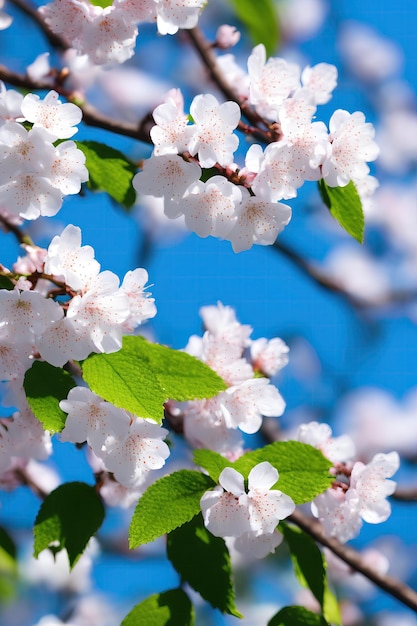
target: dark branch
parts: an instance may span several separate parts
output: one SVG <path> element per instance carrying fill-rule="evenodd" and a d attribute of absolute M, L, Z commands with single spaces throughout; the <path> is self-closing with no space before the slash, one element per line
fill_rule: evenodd
<path fill-rule="evenodd" d="M 349 565 L 354 571 L 362 574 L 376 585 L 397 599 L 405 605 L 417 612 L 417 592 L 402 582 L 388 575 L 379 573 L 363 562 L 359 553 L 350 547 L 340 543 L 337 539 L 326 537 L 319 522 L 306 516 L 297 509 L 288 519 L 307 533 L 322 545 L 328 548 L 337 556 Z"/>

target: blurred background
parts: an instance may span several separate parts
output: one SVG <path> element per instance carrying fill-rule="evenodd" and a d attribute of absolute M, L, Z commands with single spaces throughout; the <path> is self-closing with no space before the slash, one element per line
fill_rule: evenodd
<path fill-rule="evenodd" d="M 92 245 L 103 268 L 121 275 L 134 267 L 146 267 L 159 313 L 142 331 L 154 340 L 180 349 L 191 334 L 202 332 L 199 307 L 218 302 L 234 307 L 238 320 L 253 327 L 252 337 L 282 337 L 290 347 L 290 362 L 275 381 L 288 406 L 278 424 L 283 436 L 290 436 L 300 423 L 316 420 L 331 424 L 335 434 L 350 433 L 364 463 L 377 452 L 399 451 L 403 462 L 396 478 L 402 490 L 417 485 L 417 107 L 417 6 L 413 0 L 399 0 L 391 5 L 355 0 L 276 0 L 280 42 L 275 54 L 304 66 L 324 62 L 336 64 L 340 77 L 331 102 L 318 108 L 317 119 L 327 123 L 334 109 L 361 110 L 375 126 L 381 154 L 372 171 L 380 183 L 373 199 L 365 204 L 366 233 L 363 247 L 353 240 L 331 219 L 313 183 L 307 183 L 290 203 L 294 216 L 275 247 L 260 247 L 235 255 L 229 243 L 188 233 L 180 220 L 167 221 L 158 200 L 141 197 L 128 213 L 103 194 L 86 191 L 84 198 L 68 197 L 56 218 L 42 218 L 26 227 L 35 242 L 44 247 L 69 222 L 81 227 L 84 244 Z M 163 540 L 128 554 L 126 536 L 132 510 L 111 509 L 99 536 L 69 577 L 62 553 L 55 563 L 44 553 L 36 564 L 31 557 L 31 528 L 40 503 L 26 488 L 0 492 L 0 523 L 19 544 L 20 579 L 17 587 L 0 581 L 0 623 L 10 626 L 54 625 L 48 614 L 81 626 L 114 626 L 144 597 L 177 585 L 177 576 L 165 558 Z M 86 94 L 89 101 L 108 114 L 134 122 L 153 110 L 168 90 L 180 86 L 188 103 L 196 93 L 216 92 L 185 35 L 159 37 L 153 25 L 141 25 L 134 58 L 114 69 L 77 68 L 73 57 L 59 58 L 51 51 L 52 66 L 71 65 L 75 87 Z M 237 568 L 238 607 L 245 616 L 241 626 L 264 626 L 282 605 L 313 603 L 296 581 L 283 548 L 266 560 L 251 566 L 250 578 L 244 564 Z M 353 545 L 366 553 L 368 561 L 415 587 L 417 582 L 416 502 L 393 500 L 390 520 L 378 527 L 366 525 Z M 357 575 L 352 576 L 329 557 L 330 576 L 342 601 L 345 626 L 416 626 L 417 617 Z M 0 62 L 20 73 L 49 47 L 45 39 L 28 16 L 7 0 L 4 9 L 15 20 L 10 28 L 0 32 Z M 221 23 L 235 24 L 242 32 L 241 41 L 231 51 L 244 69 L 253 44 L 227 1 L 210 0 L 198 23 L 210 40 Z M 81 450 L 58 442 L 51 460 L 44 464 L 45 480 L 91 480 L 91 471 Z M 98 140 L 119 149 L 137 162 L 151 154 L 149 146 L 81 125 L 76 138 Z M 230 625 L 237 620 L 209 610 L 194 593 L 199 625 Z M 12 235 L 0 232 L 0 262 L 10 267 L 20 253 Z M 188 453 L 178 440 L 169 471 Z M 249 147 L 241 137 L 241 158 Z M 248 440 L 248 446 L 260 445 L 260 440 Z M 329 286 L 318 285 L 317 274 Z"/>

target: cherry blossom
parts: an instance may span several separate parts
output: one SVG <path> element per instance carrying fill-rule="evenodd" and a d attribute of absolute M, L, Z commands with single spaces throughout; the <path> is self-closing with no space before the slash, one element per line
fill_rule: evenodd
<path fill-rule="evenodd" d="M 256 340 L 252 340 L 250 344 L 250 353 L 253 367 L 268 377 L 272 377 L 289 362 L 288 356 L 289 348 L 281 338 L 275 338 L 268 340 L 265 338 L 261 338 Z"/>
<path fill-rule="evenodd" d="M 355 455 L 355 446 L 353 440 L 347 435 L 342 435 L 338 437 L 332 437 L 332 430 L 328 424 L 320 423 L 314 421 L 306 424 L 302 424 L 298 429 L 297 436 L 297 440 L 303 443 L 307 443 L 321 450 L 324 456 L 335 463 L 343 463 L 352 459 Z"/>
<path fill-rule="evenodd" d="M 236 204 L 240 203 L 242 196 L 240 189 L 221 176 L 214 176 L 205 183 L 198 181 L 189 188 L 179 204 L 185 216 L 185 222 L 188 228 L 202 237 L 206 237 L 210 235 L 225 238 L 229 235 L 234 223 L 236 212 Z"/>
<path fill-rule="evenodd" d="M 148 471 L 161 468 L 170 452 L 167 444 L 162 440 L 169 432 L 151 420 L 142 419 L 112 405 L 84 387 L 76 387 L 71 389 L 66 400 L 60 401 L 60 407 L 68 414 L 64 428 L 61 433 L 61 440 L 76 443 L 87 442 L 97 457 L 101 459 L 106 470 L 113 473 L 116 480 L 123 486 L 127 488 L 136 487 L 142 483 L 143 477 Z"/>
<path fill-rule="evenodd" d="M 223 24 L 217 29 L 215 42 L 217 47 L 224 50 L 228 49 L 236 45 L 240 39 L 241 33 L 233 26 L 227 24 Z"/>
<path fill-rule="evenodd" d="M 388 454 L 379 453 L 375 455 L 371 461 L 366 465 L 361 462 L 356 462 L 352 470 L 350 488 L 355 490 L 359 496 L 361 504 L 360 514 L 363 520 L 369 523 L 379 523 L 385 521 L 389 516 L 391 512 L 391 508 L 389 503 L 385 498 L 394 493 L 396 486 L 396 482 L 388 479 L 399 469 L 399 456 L 397 452 L 392 452 Z"/>
<path fill-rule="evenodd" d="M 128 433 L 125 438 L 115 438 L 106 447 L 105 454 L 98 455 L 103 458 L 106 468 L 114 474 L 115 479 L 127 488 L 141 484 L 144 475 L 151 470 L 161 469 L 170 453 L 169 447 L 162 439 L 168 435 L 168 430 L 161 428 L 154 420 L 139 418 L 132 418 Z"/>
<path fill-rule="evenodd" d="M 205 0 L 155 0 L 156 8 L 158 33 L 163 34 L 175 34 L 179 28 L 189 29 L 195 27 L 197 24 L 200 13 L 205 3 Z"/>
<path fill-rule="evenodd" d="M 237 549 L 259 556 L 274 550 L 280 541 L 275 535 L 274 531 L 280 520 L 284 519 L 294 511 L 295 505 L 291 498 L 282 492 L 272 488 L 278 480 L 279 476 L 278 471 L 269 462 L 261 462 L 250 471 L 248 478 L 248 493 L 244 487 L 244 476 L 231 467 L 224 468 L 219 477 L 219 486 L 203 495 L 200 502 L 205 525 L 213 535 L 223 537 L 234 537 L 240 541 L 234 544 Z M 254 548 L 259 541 L 261 548 Z M 269 550 L 265 550 L 267 544 Z"/>
<path fill-rule="evenodd" d="M 71 138 L 79 129 L 75 126 L 80 123 L 82 118 L 82 113 L 80 108 L 74 104 L 70 103 L 62 103 L 59 99 L 58 93 L 52 90 L 42 99 L 38 95 L 30 93 L 26 95 L 23 99 L 21 106 L 22 113 L 26 120 L 33 123 L 34 128 L 40 127 L 46 130 L 50 135 L 52 140 Z"/>
<path fill-rule="evenodd" d="M 331 153 L 322 166 L 323 179 L 331 186 L 345 186 L 351 180 L 359 180 L 365 177 L 369 172 L 369 168 L 366 162 L 375 160 L 380 150 L 374 140 L 374 129 L 371 123 L 366 123 L 364 113 L 357 111 L 351 114 L 339 108 L 331 117 L 329 125 L 330 131 Z"/>
<path fill-rule="evenodd" d="M 282 102 L 296 90 L 300 85 L 300 71 L 297 65 L 287 63 L 284 59 L 278 58 L 271 58 L 266 61 L 266 51 L 263 44 L 259 44 L 253 50 L 248 60 L 248 70 L 250 81 L 250 102 L 254 105 L 260 114 L 274 121 L 278 120 L 278 112 Z"/>
<path fill-rule="evenodd" d="M 164 196 L 168 199 L 174 199 L 177 201 L 165 206 L 165 213 L 170 217 L 177 217 L 182 213 L 179 201 L 187 189 L 199 179 L 201 175 L 201 169 L 197 163 L 192 162 L 188 162 L 177 156 L 172 154 L 166 154 L 159 156 L 153 155 L 148 159 L 143 162 L 141 171 L 134 176 L 132 183 L 135 189 L 140 192 L 149 195 L 160 197 Z"/>
<path fill-rule="evenodd" d="M 151 129 L 150 134 L 152 141 L 155 146 L 154 153 L 157 157 L 162 154 L 177 153 L 185 151 L 190 140 L 194 132 L 194 127 L 188 124 L 188 116 L 184 113 L 183 108 L 182 96 L 180 96 L 180 103 L 176 102 L 173 98 L 168 98 L 168 101 L 160 105 L 153 111 L 153 115 L 156 125 Z"/>
<path fill-rule="evenodd" d="M 94 257 L 94 249 L 90 246 L 81 246 L 81 229 L 69 223 L 65 228 L 60 235 L 56 235 L 50 243 L 45 261 L 45 272 L 56 276 L 63 279 L 68 286 L 77 291 L 87 289 L 98 274 L 100 270 L 100 265 Z"/>
<path fill-rule="evenodd" d="M 253 433 L 258 431 L 262 422 L 262 416 L 271 416 L 276 417 L 283 414 L 285 407 L 285 403 L 277 388 L 270 384 L 268 379 L 263 378 L 248 380 L 237 386 L 230 387 L 221 395 L 221 401 L 226 423 L 229 428 L 239 428 L 246 433 Z"/>
<path fill-rule="evenodd" d="M 276 239 L 278 235 L 290 221 L 291 217 L 291 211 L 290 207 L 282 203 L 274 202 L 268 202 L 245 193 L 242 202 L 236 206 L 237 214 L 237 219 L 226 238 L 231 241 L 234 252 L 240 252 L 244 250 L 249 250 L 253 244 L 264 245 L 271 245 Z"/>
<path fill-rule="evenodd" d="M 212 167 L 217 161 L 223 166 L 231 165 L 233 159 L 233 153 L 237 149 L 239 140 L 232 132 L 238 125 L 240 118 L 240 109 L 237 103 L 231 101 L 220 104 L 212 94 L 197 95 L 191 103 L 190 112 L 195 124 L 194 133 L 188 145 L 188 149 L 191 155 L 198 155 L 201 167 Z"/>

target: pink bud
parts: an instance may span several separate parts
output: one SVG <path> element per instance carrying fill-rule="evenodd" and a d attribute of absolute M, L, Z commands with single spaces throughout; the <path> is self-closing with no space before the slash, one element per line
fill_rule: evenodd
<path fill-rule="evenodd" d="M 219 27 L 216 34 L 216 46 L 221 49 L 227 49 L 236 45 L 240 39 L 240 32 L 236 28 L 236 27 L 225 24 Z"/>

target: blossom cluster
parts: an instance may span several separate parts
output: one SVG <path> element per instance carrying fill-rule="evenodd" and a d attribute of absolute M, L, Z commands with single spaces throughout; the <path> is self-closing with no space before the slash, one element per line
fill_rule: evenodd
<path fill-rule="evenodd" d="M 0 289 L 0 308 L 2 312 L 0 323 L 0 379 L 2 386 L 3 402 L 20 410 L 1 423 L 0 438 L 0 473 L 9 470 L 18 459 L 44 459 L 50 454 L 50 439 L 31 412 L 22 389 L 24 375 L 36 359 L 42 359 L 55 366 L 61 367 L 71 359 L 84 359 L 92 352 L 114 352 L 122 347 L 122 334 L 132 333 L 138 325 L 156 314 L 154 301 L 144 289 L 149 275 L 141 268 L 127 272 L 120 286 L 118 276 L 109 271 L 100 271 L 100 265 L 94 257 L 94 250 L 89 246 L 81 246 L 81 230 L 69 224 L 59 236 L 54 237 L 47 251 L 28 246 L 28 254 L 14 264 L 12 276 L 21 275 L 12 290 Z M 139 428 L 133 425 L 133 419 L 125 417 L 127 447 L 134 439 Z M 144 431 L 151 432 L 152 426 L 146 426 Z M 113 444 L 113 456 L 118 456 Z"/>
<path fill-rule="evenodd" d="M 83 0 L 56 0 L 40 7 L 39 11 L 52 31 L 64 37 L 79 54 L 86 55 L 92 63 L 99 65 L 111 63 L 122 63 L 133 55 L 138 33 L 138 23 L 151 22 L 156 21 L 159 34 L 174 34 L 181 28 L 193 28 L 197 24 L 200 12 L 205 4 L 204 0 L 143 0 L 139 2 L 132 0 L 117 0 L 104 8 Z"/>
<path fill-rule="evenodd" d="M 269 340 L 262 338 L 255 340 L 250 339 L 251 327 L 239 323 L 232 308 L 218 303 L 218 306 L 203 306 L 200 311 L 206 330 L 203 337 L 192 335 L 184 351 L 202 360 L 221 376 L 228 386 L 226 390 L 209 399 L 186 402 L 179 405 L 169 403 L 168 410 L 182 418 L 184 434 L 188 442 L 194 447 L 211 449 L 231 458 L 237 458 L 243 451 L 243 441 L 241 433 L 251 434 L 258 431 L 262 423 L 262 416 L 280 416 L 285 408 L 285 403 L 277 388 L 268 380 L 288 363 L 288 347 L 279 337 Z"/>
<path fill-rule="evenodd" d="M 248 492 L 245 491 L 244 477 L 234 469 L 229 467 L 224 469 L 219 476 L 219 485 L 202 496 L 200 503 L 205 525 L 213 535 L 228 538 L 236 550 L 247 556 L 262 558 L 274 550 L 282 542 L 282 536 L 276 529 L 279 521 L 289 516 L 295 510 L 295 504 L 289 496 L 273 488 L 279 477 L 278 470 L 268 462 L 263 462 L 256 465 L 250 472 L 248 478 Z"/>
<path fill-rule="evenodd" d="M 312 504 L 312 512 L 321 522 L 326 533 L 337 538 L 343 543 L 358 535 L 364 521 L 370 523 L 381 523 L 389 517 L 392 508 L 386 498 L 395 491 L 396 483 L 390 479 L 399 467 L 399 456 L 397 452 L 391 452 L 387 454 L 377 453 L 367 465 L 360 461 L 354 461 L 355 447 L 351 438 L 347 435 L 333 438 L 330 426 L 313 422 L 300 426 L 297 435 L 298 441 L 312 445 L 321 450 L 325 456 L 334 463 L 335 480 L 331 488 L 316 497 Z"/>
<path fill-rule="evenodd" d="M 133 489 L 142 486 L 150 470 L 160 469 L 169 455 L 169 447 L 162 440 L 169 432 L 154 421 L 138 417 L 105 401 L 85 387 L 75 387 L 70 391 L 67 399 L 60 402 L 60 407 L 68 414 L 64 428 L 61 434 L 61 440 L 76 443 L 87 442 L 95 456 L 103 462 L 103 470 L 113 473 L 115 481 L 127 489 Z M 107 475 L 102 482 L 106 481 Z"/>
<path fill-rule="evenodd" d="M 328 129 L 322 121 L 313 121 L 318 105 L 328 102 L 337 82 L 337 69 L 325 63 L 303 69 L 280 58 L 271 58 L 267 61 L 264 45 L 258 44 L 248 58 L 248 74 L 238 69 L 230 54 L 219 58 L 220 66 L 240 97 L 262 117 L 269 134 L 269 142 L 266 149 L 255 143 L 247 151 L 244 168 L 240 169 L 233 160 L 240 141 L 234 131 L 238 128 L 241 112 L 237 102 L 230 101 L 220 104 L 212 94 L 198 94 L 191 103 L 189 117 L 184 111 L 182 96 L 178 91 L 169 93 L 165 102 L 155 109 L 153 115 L 156 124 L 150 132 L 155 149 L 133 181 L 136 191 L 164 199 L 164 212 L 170 219 L 184 215 L 187 227 L 202 237 L 213 236 L 231 241 L 235 252 L 249 249 L 254 243 L 264 245 L 272 244 L 291 218 L 291 208 L 279 201 L 294 198 L 305 181 L 324 180 L 330 187 L 345 186 L 352 180 L 363 196 L 372 193 L 377 183 L 369 174 L 368 161 L 373 161 L 378 153 L 373 127 L 359 110 L 351 114 L 338 108 L 331 117 Z"/>
<path fill-rule="evenodd" d="M 88 180 L 88 172 L 85 166 L 85 156 L 77 147 L 75 142 L 67 139 L 75 134 L 82 115 L 80 108 L 71 103 L 61 103 L 56 92 L 51 90 L 42 100 L 39 96 L 30 93 L 25 96 L 14 90 L 8 90 L 0 81 L 0 206 L 13 216 L 26 219 L 35 219 L 41 216 L 54 216 L 61 207 L 64 196 L 79 193 L 82 183 Z"/>

